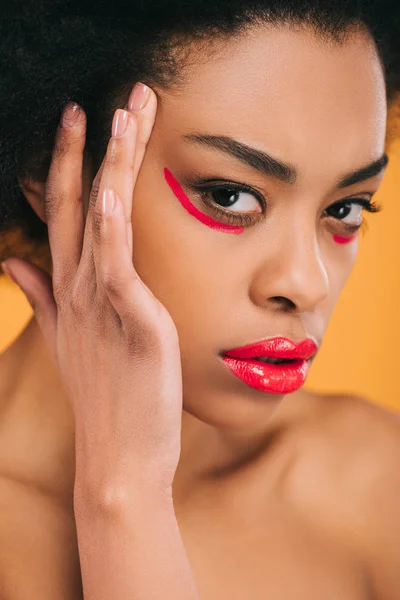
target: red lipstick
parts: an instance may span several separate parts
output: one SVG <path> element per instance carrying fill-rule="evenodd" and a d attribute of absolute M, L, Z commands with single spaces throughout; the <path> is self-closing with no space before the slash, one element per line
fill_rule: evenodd
<path fill-rule="evenodd" d="M 308 338 L 297 344 L 286 338 L 276 337 L 242 347 L 229 350 L 223 353 L 222 358 L 226 365 L 238 378 L 251 387 L 263 392 L 273 394 L 286 394 L 294 392 L 302 386 L 306 379 L 310 365 L 309 361 L 317 352 L 318 346 L 312 339 Z M 256 358 L 263 358 L 271 362 L 264 362 Z"/>
<path fill-rule="evenodd" d="M 238 234 L 244 231 L 244 226 L 234 226 L 221 223 L 213 219 L 200 211 L 193 205 L 185 194 L 182 188 L 178 182 L 167 168 L 164 168 L 164 176 L 168 184 L 177 198 L 185 209 L 193 216 L 197 218 L 201 222 L 211 228 L 221 232 Z"/>

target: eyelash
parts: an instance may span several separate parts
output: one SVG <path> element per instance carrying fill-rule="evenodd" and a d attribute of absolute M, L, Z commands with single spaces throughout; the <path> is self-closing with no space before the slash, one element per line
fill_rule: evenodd
<path fill-rule="evenodd" d="M 249 214 L 241 213 L 234 213 L 231 211 L 226 211 L 208 197 L 207 194 L 214 191 L 221 190 L 250 193 L 259 201 L 265 214 L 267 206 L 265 199 L 257 192 L 252 188 L 245 184 L 232 182 L 227 181 L 220 185 L 206 186 L 204 182 L 191 185 L 192 189 L 200 195 L 203 202 L 218 215 L 228 220 L 228 224 L 238 224 L 246 226 L 251 226 L 256 224 L 254 217 Z M 369 200 L 362 198 L 349 198 L 349 199 L 338 201 L 329 206 L 326 210 L 333 207 L 351 204 L 356 204 L 362 206 L 365 211 L 372 213 L 376 213 L 382 210 L 381 206 Z M 343 223 L 345 227 L 349 232 L 353 233 L 359 229 L 362 225 L 353 226 Z M 327 215 L 329 217 L 341 222 L 341 220 Z"/>
<path fill-rule="evenodd" d="M 378 213 L 383 209 L 380 205 L 373 201 L 361 198 L 350 198 L 343 201 L 336 202 L 328 207 L 324 212 L 330 208 L 349 204 L 354 205 L 359 205 L 365 210 L 370 213 Z M 360 225 L 350 225 L 343 222 L 343 220 L 327 215 L 330 219 L 331 217 L 343 225 L 346 230 L 351 234 L 352 234 L 359 230 L 367 224 L 364 220 Z"/>
<path fill-rule="evenodd" d="M 226 190 L 238 192 L 246 192 L 252 194 L 261 204 L 264 213 L 267 207 L 264 198 L 252 188 L 245 184 L 232 182 L 224 182 L 223 184 L 208 186 L 204 185 L 201 183 L 191 185 L 192 189 L 200 195 L 203 202 L 217 214 L 228 220 L 228 224 L 250 226 L 255 225 L 255 218 L 249 214 L 241 213 L 234 213 L 231 211 L 226 211 L 208 197 L 206 194 L 218 190 Z"/>

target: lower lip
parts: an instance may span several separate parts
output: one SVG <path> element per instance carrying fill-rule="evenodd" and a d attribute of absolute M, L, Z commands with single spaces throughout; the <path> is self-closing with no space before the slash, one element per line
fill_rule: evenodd
<path fill-rule="evenodd" d="M 241 380 L 249 386 L 263 392 L 273 394 L 288 394 L 300 389 L 305 382 L 309 368 L 309 361 L 299 359 L 291 363 L 285 364 L 272 364 L 250 359 L 237 359 L 223 355 L 222 359 L 231 371 Z"/>

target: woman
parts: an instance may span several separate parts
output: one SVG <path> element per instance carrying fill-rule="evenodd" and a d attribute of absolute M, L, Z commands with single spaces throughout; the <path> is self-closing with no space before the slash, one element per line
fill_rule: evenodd
<path fill-rule="evenodd" d="M 12 101 L 3 110 L 2 226 L 5 232 L 23 222 L 32 240 L 48 235 L 52 267 L 41 269 L 8 250 L 3 269 L 23 288 L 36 315 L 0 360 L 1 399 L 0 594 L 3 599 L 158 599 L 394 599 L 400 595 L 400 519 L 398 514 L 400 434 L 398 416 L 356 397 L 314 395 L 301 389 L 336 302 L 355 261 L 363 210 L 377 211 L 373 198 L 382 181 L 388 160 L 385 150 L 387 108 L 396 94 L 395 13 L 369 3 L 287 1 L 167 2 L 145 7 L 106 2 L 96 6 L 96 16 L 69 3 L 13 20 L 4 42 Z M 32 58 L 37 33 L 41 35 L 41 52 Z"/>

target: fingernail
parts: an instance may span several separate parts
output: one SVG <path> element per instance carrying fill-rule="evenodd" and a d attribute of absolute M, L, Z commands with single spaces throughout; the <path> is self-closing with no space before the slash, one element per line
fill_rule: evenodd
<path fill-rule="evenodd" d="M 147 103 L 149 96 L 149 91 L 150 91 L 149 87 L 141 83 L 136 83 L 132 91 L 128 102 L 128 106 L 129 110 L 133 110 L 138 111 L 143 109 Z"/>
<path fill-rule="evenodd" d="M 4 272 L 8 275 L 10 279 L 18 285 L 18 283 L 14 276 L 12 272 L 6 263 L 7 262 L 1 262 L 1 267 Z"/>
<path fill-rule="evenodd" d="M 112 126 L 112 137 L 121 137 L 125 132 L 127 127 L 128 117 L 128 112 L 118 108 L 114 115 Z"/>
<path fill-rule="evenodd" d="M 65 107 L 62 114 L 61 123 L 63 127 L 68 127 L 72 128 L 78 119 L 80 112 L 81 108 L 78 104 L 73 102 L 69 102 Z"/>

